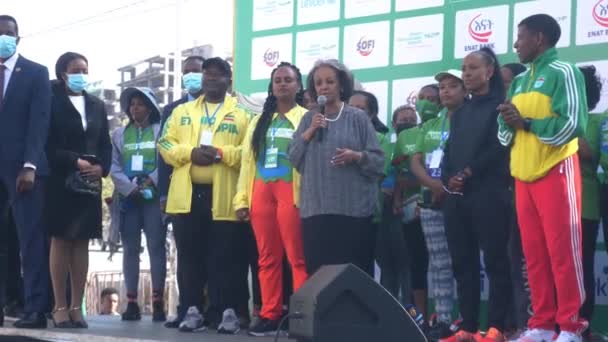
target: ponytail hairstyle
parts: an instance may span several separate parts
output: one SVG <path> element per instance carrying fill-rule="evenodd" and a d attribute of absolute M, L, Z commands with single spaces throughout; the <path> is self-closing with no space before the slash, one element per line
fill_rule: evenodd
<path fill-rule="evenodd" d="M 505 95 L 505 88 L 500 69 L 500 65 L 496 55 L 492 49 L 488 47 L 484 47 L 477 51 L 475 53 L 482 57 L 487 66 L 491 66 L 493 69 L 493 74 L 489 81 L 490 82 L 489 89 L 489 94 L 501 100 L 501 102 L 504 101 Z"/>
<path fill-rule="evenodd" d="M 286 67 L 290 68 L 295 72 L 300 90 L 297 92 L 295 100 L 296 104 L 303 106 L 304 100 L 304 90 L 301 71 L 294 65 L 287 62 L 282 62 L 271 72 L 271 76 L 268 88 L 268 95 L 265 101 L 262 113 L 257 123 L 253 133 L 251 144 L 255 161 L 262 155 L 266 145 L 266 138 L 267 132 L 277 108 L 277 99 L 272 90 L 274 75 L 279 68 Z"/>

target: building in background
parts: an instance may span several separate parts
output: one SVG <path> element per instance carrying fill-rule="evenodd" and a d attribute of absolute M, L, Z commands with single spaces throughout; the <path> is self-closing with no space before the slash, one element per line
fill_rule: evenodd
<path fill-rule="evenodd" d="M 121 81 L 118 85 L 120 92 L 129 87 L 148 87 L 154 91 L 159 103 L 161 107 L 174 101 L 173 85 L 175 72 L 174 54 L 170 53 L 166 55 L 159 55 L 146 58 L 138 62 L 124 66 L 118 69 L 121 75 Z M 207 58 L 213 57 L 213 46 L 208 44 L 194 47 L 182 51 L 182 60 L 188 56 L 197 55 Z M 177 67 L 181 68 L 181 60 Z"/>

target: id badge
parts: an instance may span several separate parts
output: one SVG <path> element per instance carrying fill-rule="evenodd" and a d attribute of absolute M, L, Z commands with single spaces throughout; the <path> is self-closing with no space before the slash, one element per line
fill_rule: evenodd
<path fill-rule="evenodd" d="M 206 130 L 201 133 L 200 141 L 200 145 L 207 146 L 212 146 L 213 134 L 213 132 L 211 131 L 206 131 Z"/>
<path fill-rule="evenodd" d="M 431 159 L 429 165 L 430 168 L 433 169 L 439 168 L 441 161 L 443 157 L 443 150 L 440 149 L 434 150 L 431 155 Z"/>
<path fill-rule="evenodd" d="M 277 168 L 278 166 L 278 148 L 270 148 L 266 150 L 265 161 L 264 167 L 267 169 Z"/>
<path fill-rule="evenodd" d="M 397 135 L 396 133 L 392 133 L 390 136 L 390 143 L 396 143 L 398 139 L 397 140 Z"/>
<path fill-rule="evenodd" d="M 131 159 L 131 171 L 135 171 L 140 172 L 138 171 L 143 171 L 143 166 L 144 162 L 143 157 L 142 155 L 133 155 Z"/>

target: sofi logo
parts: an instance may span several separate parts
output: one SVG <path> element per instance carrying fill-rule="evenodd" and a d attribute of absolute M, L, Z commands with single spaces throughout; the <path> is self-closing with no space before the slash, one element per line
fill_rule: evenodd
<path fill-rule="evenodd" d="M 594 6 L 592 11 L 592 15 L 595 21 L 600 25 L 604 27 L 608 27 L 608 0 L 599 0 Z"/>
<path fill-rule="evenodd" d="M 415 106 L 416 104 L 418 91 L 414 90 L 410 92 L 406 100 L 406 104 L 411 106 Z"/>
<path fill-rule="evenodd" d="M 264 62 L 267 66 L 271 67 L 277 64 L 277 63 L 279 59 L 279 52 L 278 50 L 274 50 L 269 48 L 265 52 L 263 56 Z"/>
<path fill-rule="evenodd" d="M 493 25 L 494 25 L 492 20 L 483 16 L 483 14 L 479 14 L 470 21 L 468 27 L 468 31 L 470 36 L 475 40 L 481 43 L 485 43 L 489 42 L 489 40 L 493 33 Z"/>
<path fill-rule="evenodd" d="M 373 52 L 375 45 L 375 40 L 371 39 L 370 39 L 366 36 L 362 36 L 358 42 L 357 45 L 357 50 L 359 54 L 363 56 L 367 56 L 369 55 Z"/>

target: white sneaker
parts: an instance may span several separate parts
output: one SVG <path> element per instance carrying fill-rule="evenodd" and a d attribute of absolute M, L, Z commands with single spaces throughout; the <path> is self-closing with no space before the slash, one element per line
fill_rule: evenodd
<path fill-rule="evenodd" d="M 238 317 L 233 309 L 226 309 L 223 313 L 222 321 L 218 327 L 218 333 L 223 334 L 237 334 L 240 330 L 240 323 Z"/>
<path fill-rule="evenodd" d="M 203 324 L 204 320 L 202 315 L 201 315 L 196 307 L 192 306 L 188 310 L 183 320 L 179 326 L 179 331 L 186 332 L 194 332 L 207 330 L 206 329 Z"/>
<path fill-rule="evenodd" d="M 559 335 L 555 342 L 582 342 L 582 339 L 581 335 L 578 335 L 574 333 L 565 331 L 562 331 Z"/>
<path fill-rule="evenodd" d="M 554 331 L 549 330 L 537 329 L 532 329 L 524 332 L 520 338 L 515 341 L 520 342 L 553 342 Z"/>

